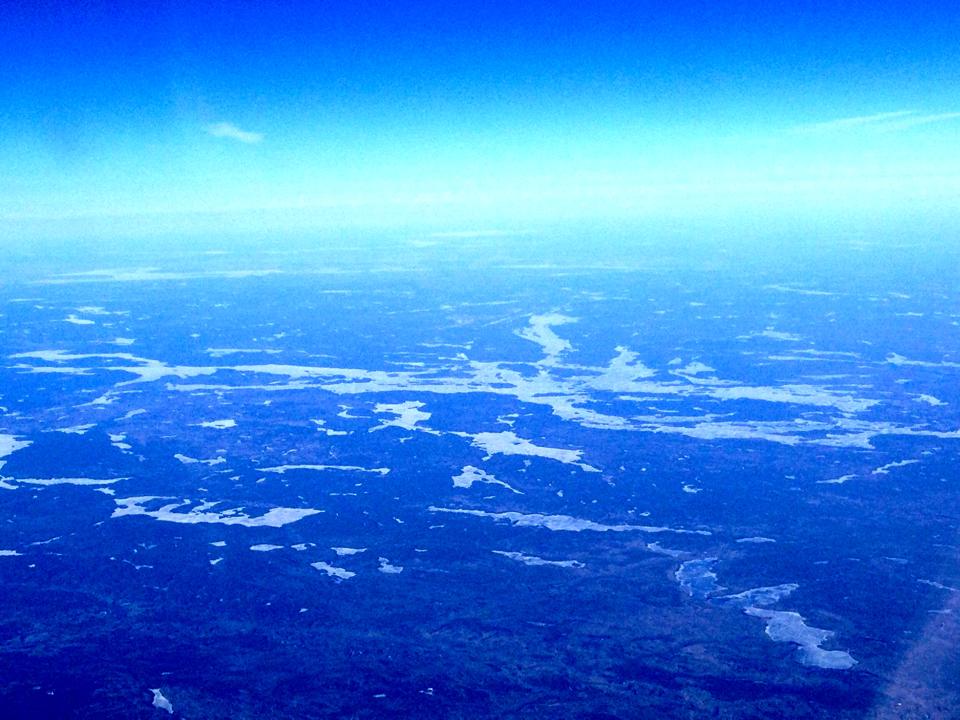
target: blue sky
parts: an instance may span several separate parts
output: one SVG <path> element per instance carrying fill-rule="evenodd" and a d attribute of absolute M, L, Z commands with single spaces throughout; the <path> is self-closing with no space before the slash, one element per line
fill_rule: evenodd
<path fill-rule="evenodd" d="M 3 3 L 0 18 L 0 228 L 17 229 L 77 224 L 119 233 L 154 219 L 157 227 L 188 229 L 212 222 L 235 228 L 267 215 L 277 227 L 355 223 L 520 224 L 552 218 L 630 218 L 707 213 L 762 215 L 766 213 L 949 209 L 960 195 L 960 12 L 949 2 L 729 2 L 381 2 L 343 2 L 155 3 Z"/>

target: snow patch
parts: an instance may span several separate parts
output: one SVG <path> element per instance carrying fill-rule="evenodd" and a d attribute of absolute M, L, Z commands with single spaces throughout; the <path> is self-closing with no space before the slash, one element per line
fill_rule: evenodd
<path fill-rule="evenodd" d="M 605 532 L 629 532 L 693 534 L 709 536 L 711 533 L 707 531 L 679 529 L 655 526 L 624 524 L 607 525 L 584 519 L 563 515 L 528 514 L 516 512 L 490 512 L 479 510 L 448 508 L 430 506 L 427 511 L 435 513 L 448 513 L 490 518 L 496 521 L 505 521 L 516 527 L 540 527 L 555 531 L 580 532 L 584 531 Z"/>
<path fill-rule="evenodd" d="M 873 470 L 871 474 L 876 475 L 887 475 L 891 469 L 907 466 L 918 463 L 920 461 L 916 459 L 909 459 L 907 460 L 897 461 L 888 463 Z"/>
<path fill-rule="evenodd" d="M 519 437 L 512 431 L 486 432 L 475 433 L 455 432 L 451 434 L 471 439 L 472 444 L 488 453 L 485 460 L 496 454 L 542 457 L 577 466 L 588 472 L 600 472 L 598 469 L 580 461 L 583 451 L 539 446 L 527 440 Z"/>
<path fill-rule="evenodd" d="M 166 711 L 170 714 L 174 714 L 174 709 L 170 701 L 165 697 L 160 688 L 155 688 L 150 690 L 153 694 L 152 704 L 155 708 Z"/>
<path fill-rule="evenodd" d="M 547 560 L 539 557 L 516 552 L 508 551 L 492 550 L 493 553 L 530 566 L 551 566 L 567 568 L 581 568 L 585 567 L 583 563 L 575 560 Z"/>
<path fill-rule="evenodd" d="M 543 350 L 545 357 L 541 362 L 545 364 L 554 364 L 559 356 L 565 352 L 572 349 L 572 345 L 566 340 L 555 334 L 551 327 L 576 322 L 577 319 L 555 313 L 540 315 L 534 315 L 530 317 L 528 327 L 516 331 L 517 336 L 540 345 Z"/>
<path fill-rule="evenodd" d="M 325 562 L 318 562 L 311 563 L 312 568 L 325 572 L 328 576 L 336 578 L 338 580 L 345 580 L 354 577 L 356 573 L 345 569 L 333 566 Z"/>
<path fill-rule="evenodd" d="M 836 478 L 825 480 L 815 481 L 819 484 L 833 484 L 840 485 L 845 483 L 855 478 L 857 476 L 853 474 L 848 474 Z"/>
<path fill-rule="evenodd" d="M 331 547 L 335 554 L 339 556 L 350 556 L 365 552 L 367 548 L 336 547 L 335 547 Z"/>
<path fill-rule="evenodd" d="M 297 508 L 275 507 L 256 517 L 243 513 L 244 508 L 232 508 L 221 511 L 211 510 L 221 502 L 204 502 L 196 504 L 189 500 L 178 500 L 174 498 L 161 496 L 137 496 L 126 498 L 115 498 L 116 507 L 111 516 L 113 518 L 129 516 L 147 516 L 161 521 L 188 524 L 208 523 L 252 527 L 280 527 L 324 511 L 310 508 Z M 155 509 L 149 509 L 147 505 L 153 505 L 162 500 L 174 500 Z"/>
<path fill-rule="evenodd" d="M 391 469 L 382 467 L 374 468 L 365 468 L 360 466 L 342 465 L 294 464 L 296 465 L 285 465 L 263 468 L 259 468 L 259 471 L 280 474 L 284 474 L 289 471 L 300 470 L 326 471 L 331 470 L 371 473 L 383 475 L 387 475 Z"/>
<path fill-rule="evenodd" d="M 95 422 L 89 424 L 84 424 L 62 428 L 57 428 L 53 431 L 67 434 L 72 434 L 83 435 L 96 426 Z"/>
<path fill-rule="evenodd" d="M 469 489 L 476 482 L 501 486 L 516 494 L 523 494 L 522 492 L 515 489 L 505 482 L 499 480 L 494 476 L 481 469 L 469 465 L 463 467 L 460 473 L 452 478 L 454 487 Z"/>
<path fill-rule="evenodd" d="M 805 622 L 804 618 L 798 613 L 790 611 L 779 611 L 750 607 L 745 609 L 746 614 L 766 620 L 766 633 L 774 642 L 789 642 L 798 646 L 797 658 L 802 664 L 827 669 L 849 669 L 858 663 L 848 652 L 840 650 L 824 650 L 821 645 L 836 634 L 831 631 L 809 626 Z"/>
<path fill-rule="evenodd" d="M 392 565 L 386 557 L 379 557 L 378 560 L 379 565 L 378 569 L 381 573 L 390 574 L 398 574 L 402 573 L 404 569 L 402 566 Z"/>
<path fill-rule="evenodd" d="M 431 417 L 431 413 L 420 410 L 425 404 L 419 401 L 409 401 L 401 403 L 389 404 L 380 403 L 375 405 L 374 410 L 377 414 L 392 414 L 396 417 L 391 420 L 382 420 L 380 425 L 370 428 L 369 433 L 391 427 L 395 427 L 409 431 L 418 430 L 438 435 L 437 431 L 419 426 L 419 422 L 425 422 Z"/>
<path fill-rule="evenodd" d="M 227 429 L 236 427 L 238 423 L 233 419 L 220 419 L 222 420 L 207 421 L 194 424 L 194 426 L 216 429 Z"/>

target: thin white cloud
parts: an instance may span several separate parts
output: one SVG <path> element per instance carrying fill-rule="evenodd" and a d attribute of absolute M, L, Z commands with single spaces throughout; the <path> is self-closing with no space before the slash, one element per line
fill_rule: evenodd
<path fill-rule="evenodd" d="M 430 233 L 429 237 L 433 238 L 448 239 L 462 239 L 485 238 L 506 237 L 518 235 L 525 235 L 530 233 L 523 231 L 496 230 L 460 230 L 456 231 L 447 231 Z"/>
<path fill-rule="evenodd" d="M 254 144 L 263 141 L 263 134 L 244 130 L 229 122 L 218 122 L 209 125 L 205 128 L 207 133 L 215 137 L 232 139 L 247 144 Z"/>
<path fill-rule="evenodd" d="M 920 114 L 915 110 L 900 110 L 869 115 L 843 118 L 797 126 L 793 128 L 794 132 L 804 134 L 816 134 L 864 128 L 881 132 L 890 132 L 908 129 L 917 126 L 940 122 L 960 119 L 960 112 L 948 112 L 928 114 Z"/>
<path fill-rule="evenodd" d="M 842 118 L 797 126 L 793 128 L 795 132 L 806 133 L 816 133 L 853 128 L 869 125 L 876 125 L 896 119 L 914 115 L 916 111 L 912 110 L 902 110 L 868 115 Z"/>
<path fill-rule="evenodd" d="M 947 112 L 943 113 L 911 116 L 897 122 L 885 123 L 878 129 L 885 131 L 893 131 L 907 129 L 915 126 L 924 125 L 940 122 L 960 119 L 960 112 Z"/>

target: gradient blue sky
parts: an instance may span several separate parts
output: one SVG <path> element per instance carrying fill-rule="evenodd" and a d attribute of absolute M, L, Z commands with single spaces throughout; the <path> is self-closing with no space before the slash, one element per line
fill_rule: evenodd
<path fill-rule="evenodd" d="M 0 224 L 10 230 L 76 223 L 119 233 L 143 225 L 188 229 L 211 217 L 229 229 L 266 215 L 280 228 L 355 222 L 520 223 L 551 218 L 625 217 L 708 212 L 762 212 L 950 208 L 960 200 L 960 17 L 956 2 L 767 1 L 559 2 L 190 2 L 75 2 L 2 3 L 0 18 Z"/>

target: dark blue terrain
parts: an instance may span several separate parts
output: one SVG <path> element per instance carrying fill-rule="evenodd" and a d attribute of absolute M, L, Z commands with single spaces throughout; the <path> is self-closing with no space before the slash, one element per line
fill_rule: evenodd
<path fill-rule="evenodd" d="M 580 235 L 344 237 L 286 241 L 176 240 L 107 248 L 94 242 L 11 248 L 0 290 L 3 360 L 0 376 L 0 583 L 0 707 L 7 718 L 396 718 L 897 718 L 957 716 L 960 696 L 957 450 L 960 446 L 960 258 L 938 238 L 774 237 L 759 241 L 659 241 L 586 229 Z"/>

